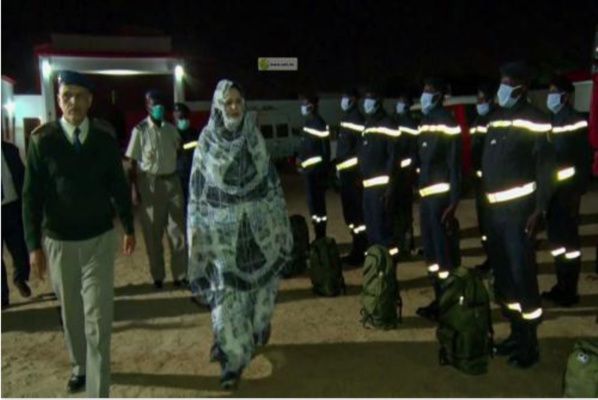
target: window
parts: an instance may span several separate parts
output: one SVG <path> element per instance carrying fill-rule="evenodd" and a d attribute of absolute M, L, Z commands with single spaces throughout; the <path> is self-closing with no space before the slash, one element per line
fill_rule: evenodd
<path fill-rule="evenodd" d="M 276 127 L 277 137 L 281 138 L 285 138 L 289 136 L 289 129 L 287 124 L 278 124 L 280 125 L 276 125 Z"/>
<path fill-rule="evenodd" d="M 262 125 L 260 129 L 264 139 L 271 139 L 274 137 L 273 130 L 273 126 L 271 125 Z"/>

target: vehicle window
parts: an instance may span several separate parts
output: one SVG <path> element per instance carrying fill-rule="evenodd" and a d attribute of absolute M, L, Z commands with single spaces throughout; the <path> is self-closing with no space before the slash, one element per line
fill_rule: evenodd
<path fill-rule="evenodd" d="M 271 125 L 264 125 L 260 127 L 260 129 L 262 134 L 265 139 L 270 139 L 274 137 L 273 130 L 273 126 Z"/>
<path fill-rule="evenodd" d="M 289 135 L 289 129 L 287 124 L 278 124 L 280 125 L 276 125 L 276 127 L 277 137 L 281 138 L 284 137 L 288 137 Z"/>

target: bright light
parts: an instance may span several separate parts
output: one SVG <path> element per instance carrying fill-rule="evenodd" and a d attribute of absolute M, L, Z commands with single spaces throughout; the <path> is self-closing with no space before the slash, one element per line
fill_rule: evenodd
<path fill-rule="evenodd" d="M 183 78 L 185 73 L 184 69 L 181 65 L 177 65 L 174 70 L 175 76 L 177 80 L 179 80 Z"/>
<path fill-rule="evenodd" d="M 42 63 L 42 73 L 44 78 L 49 78 L 51 75 L 53 70 L 51 64 L 46 60 L 45 59 Z"/>
<path fill-rule="evenodd" d="M 13 114 L 16 108 L 15 103 L 11 101 L 8 101 L 4 106 L 4 107 L 9 114 Z"/>
<path fill-rule="evenodd" d="M 98 74 L 116 76 L 126 76 L 139 75 L 145 73 L 142 71 L 133 70 L 121 69 L 108 69 L 106 70 L 101 70 L 89 71 L 89 73 L 94 74 Z"/>

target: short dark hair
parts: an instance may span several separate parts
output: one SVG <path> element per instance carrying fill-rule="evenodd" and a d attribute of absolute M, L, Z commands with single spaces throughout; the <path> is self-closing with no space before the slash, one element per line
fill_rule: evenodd
<path fill-rule="evenodd" d="M 190 110 L 188 106 L 186 104 L 177 102 L 177 103 L 174 104 L 174 112 L 179 112 L 186 115 L 190 114 Z"/>
<path fill-rule="evenodd" d="M 575 89 L 573 84 L 569 78 L 564 75 L 560 74 L 553 76 L 550 81 L 550 85 L 553 85 L 559 90 L 566 93 L 573 93 Z"/>
<path fill-rule="evenodd" d="M 435 90 L 443 94 L 446 94 L 448 90 L 448 86 L 446 82 L 443 78 L 436 76 L 430 76 L 432 77 L 425 78 L 424 81 L 424 85 L 426 85 L 430 86 Z"/>
<path fill-rule="evenodd" d="M 306 101 L 310 104 L 312 104 L 315 106 L 318 104 L 319 100 L 318 96 L 314 93 L 306 93 L 301 96 L 302 99 Z"/>
<path fill-rule="evenodd" d="M 496 86 L 493 84 L 486 82 L 482 83 L 480 83 L 477 88 L 478 92 L 481 92 L 488 100 L 492 100 L 496 94 L 497 90 Z"/>
<path fill-rule="evenodd" d="M 360 94 L 357 88 L 345 88 L 347 89 L 343 91 L 343 95 L 347 95 L 351 97 L 360 98 Z"/>
<path fill-rule="evenodd" d="M 500 72 L 501 76 L 511 78 L 516 81 L 526 86 L 530 85 L 534 75 L 533 69 L 529 64 L 524 61 L 514 61 L 512 62 L 505 63 L 500 67 Z"/>
<path fill-rule="evenodd" d="M 163 102 L 164 100 L 164 95 L 159 90 L 155 89 L 150 89 L 152 90 L 148 90 L 145 95 L 147 97 L 146 98 Z"/>

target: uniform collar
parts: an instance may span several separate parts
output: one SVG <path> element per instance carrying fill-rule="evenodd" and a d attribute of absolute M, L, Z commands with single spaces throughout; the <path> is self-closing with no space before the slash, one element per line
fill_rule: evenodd
<path fill-rule="evenodd" d="M 77 126 L 72 124 L 66 120 L 63 116 L 60 120 L 60 124 L 69 141 L 72 143 L 74 142 L 74 132 L 76 128 L 79 128 L 80 132 L 79 136 L 79 140 L 83 143 L 88 135 L 90 123 L 88 118 L 86 116 L 82 123 Z"/>

